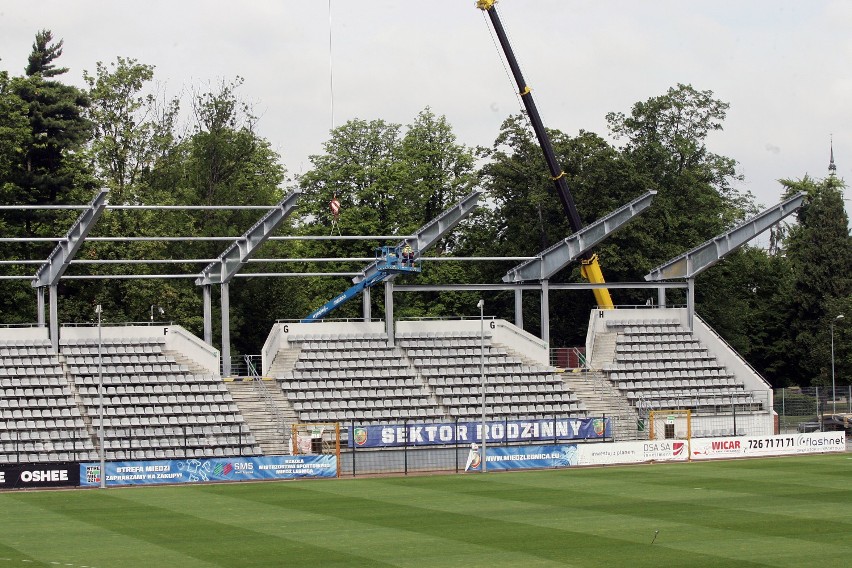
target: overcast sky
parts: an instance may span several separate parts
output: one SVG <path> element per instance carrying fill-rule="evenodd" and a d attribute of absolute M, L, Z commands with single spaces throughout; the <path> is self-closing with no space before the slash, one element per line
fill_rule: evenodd
<path fill-rule="evenodd" d="M 321 152 L 330 128 L 352 118 L 377 119 L 407 124 L 426 106 L 448 118 L 462 144 L 491 145 L 504 118 L 521 110 L 513 82 L 506 73 L 486 21 L 473 0 L 391 0 L 163 1 L 1 0 L 0 15 L 0 68 L 21 75 L 37 29 L 50 29 L 65 42 L 60 64 L 71 68 L 64 80 L 82 86 L 82 70 L 93 72 L 97 61 L 110 62 L 122 55 L 156 67 L 156 77 L 171 95 L 240 75 L 246 80 L 239 94 L 261 115 L 259 130 L 280 154 L 291 175 L 310 169 L 309 155 Z M 779 202 L 781 191 L 776 179 L 826 175 L 832 133 L 839 176 L 852 180 L 852 2 L 841 0 L 706 0 L 702 1 L 624 0 L 502 0 L 497 7 L 546 125 L 573 135 L 582 129 L 607 136 L 605 116 L 608 111 L 628 112 L 633 104 L 661 94 L 679 82 L 712 92 L 731 105 L 723 132 L 712 136 L 710 150 L 737 159 L 746 182 L 740 187 L 754 193 L 762 206 Z M 333 72 L 333 118 L 330 68 Z"/>

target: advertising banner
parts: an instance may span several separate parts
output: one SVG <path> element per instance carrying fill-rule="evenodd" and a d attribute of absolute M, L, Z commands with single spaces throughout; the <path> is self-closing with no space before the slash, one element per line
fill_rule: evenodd
<path fill-rule="evenodd" d="M 482 441 L 482 422 L 460 422 L 458 423 L 421 423 L 402 425 L 356 425 L 350 433 L 347 446 L 358 448 L 468 444 Z M 580 439 L 601 439 L 611 437 L 611 424 L 608 418 L 566 418 L 556 419 L 493 421 L 486 422 L 486 441 L 494 443 L 528 441 L 532 442 Z"/>
<path fill-rule="evenodd" d="M 686 440 L 673 440 L 632 441 L 600 444 L 585 444 L 579 445 L 575 460 L 571 465 L 602 465 L 640 463 L 663 461 L 687 461 L 689 457 L 689 446 Z"/>
<path fill-rule="evenodd" d="M 688 443 L 684 440 L 667 440 L 663 441 L 637 441 L 610 443 L 566 444 L 486 447 L 487 470 L 525 469 L 639 463 L 659 461 L 686 461 L 689 457 Z M 482 462 L 479 445 L 472 444 L 465 471 L 480 471 Z"/>
<path fill-rule="evenodd" d="M 80 466 L 78 462 L 62 462 L 60 463 L 16 464 L 0 465 L 0 489 L 52 487 L 67 487 L 79 485 Z"/>
<path fill-rule="evenodd" d="M 667 440 L 663 441 L 637 441 L 610 443 L 566 444 L 486 447 L 487 470 L 496 470 L 542 468 L 641 463 L 660 461 L 686 461 L 689 457 L 688 444 L 686 440 Z M 465 471 L 481 471 L 481 454 L 478 444 L 472 444 Z"/>
<path fill-rule="evenodd" d="M 308 478 L 323 477 L 337 477 L 337 457 L 332 455 L 300 455 L 290 456 L 243 457 L 175 460 L 112 462 L 106 462 L 106 486 L 189 483 L 202 482 Z M 79 465 L 78 472 L 80 486 L 91 487 L 100 485 L 102 472 L 99 463 L 84 463 Z"/>
<path fill-rule="evenodd" d="M 492 471 L 516 469 L 523 469 L 569 467 L 575 455 L 577 444 L 567 444 L 563 445 L 542 445 L 486 447 L 487 470 Z M 482 462 L 477 458 L 467 471 L 480 471 Z"/>
<path fill-rule="evenodd" d="M 772 436 L 752 436 L 732 438 L 699 438 L 691 440 L 691 460 L 697 460 L 746 457 L 775 456 L 797 454 L 835 452 L 846 452 L 846 437 L 845 432 L 814 432 L 805 434 L 788 434 Z"/>

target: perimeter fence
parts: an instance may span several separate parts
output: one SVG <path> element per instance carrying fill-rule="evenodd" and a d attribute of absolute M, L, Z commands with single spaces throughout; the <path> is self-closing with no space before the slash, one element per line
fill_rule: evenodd
<path fill-rule="evenodd" d="M 852 384 L 833 387 L 794 387 L 774 390 L 774 408 L 779 418 L 779 433 L 823 431 L 845 429 L 849 431 L 852 424 Z"/>
<path fill-rule="evenodd" d="M 421 421 L 382 425 L 341 424 L 341 476 L 351 476 L 378 474 L 406 474 L 437 471 L 463 472 L 480 449 L 482 423 L 468 418 L 459 418 L 451 422 L 427 423 Z M 561 415 L 545 415 L 535 418 L 487 420 L 486 425 L 486 448 L 538 445 L 549 447 L 560 444 L 577 443 L 601 444 L 613 441 L 614 421 L 611 417 L 574 418 Z"/>

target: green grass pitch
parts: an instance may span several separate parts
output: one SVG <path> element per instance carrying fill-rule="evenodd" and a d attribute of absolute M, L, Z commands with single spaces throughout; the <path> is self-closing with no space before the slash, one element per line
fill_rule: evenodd
<path fill-rule="evenodd" d="M 447 475 L 57 491 L 8 492 L 0 494 L 0 568 L 43 566 L 91 567 L 338 566 L 472 567 L 619 566 L 844 566 L 852 562 L 852 453 L 767 459 L 460 475 Z"/>

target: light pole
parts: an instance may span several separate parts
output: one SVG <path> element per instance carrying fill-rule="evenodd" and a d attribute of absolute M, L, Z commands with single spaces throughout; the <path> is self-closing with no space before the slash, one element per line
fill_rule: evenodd
<path fill-rule="evenodd" d="M 159 315 L 162 316 L 164 315 L 164 308 L 156 304 L 152 304 L 150 307 L 150 321 L 152 325 L 154 321 L 154 311 L 156 307 L 159 312 Z"/>
<path fill-rule="evenodd" d="M 99 443 L 100 465 L 100 487 L 105 489 L 106 485 L 105 460 L 103 410 L 103 397 L 102 348 L 102 307 L 99 303 L 95 309 L 98 319 L 98 383 L 99 405 Z"/>
<path fill-rule="evenodd" d="M 832 396 L 833 408 L 832 413 L 836 416 L 836 404 L 835 381 L 835 366 L 834 343 L 834 326 L 835 322 L 844 319 L 844 315 L 839 313 L 830 323 L 831 347 L 831 364 L 832 386 Z"/>
<path fill-rule="evenodd" d="M 481 404 L 482 422 L 481 451 L 482 471 L 484 474 L 487 470 L 486 451 L 486 441 L 487 437 L 486 424 L 486 388 L 484 364 L 484 300 L 480 299 L 477 306 L 480 310 L 481 334 L 480 333 L 481 345 L 480 369 L 481 371 Z"/>

